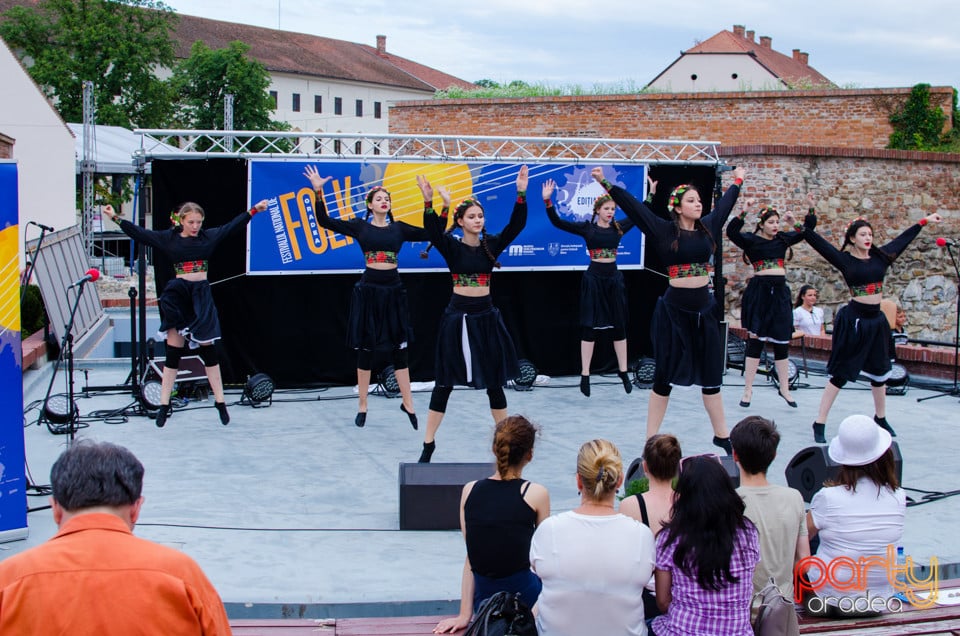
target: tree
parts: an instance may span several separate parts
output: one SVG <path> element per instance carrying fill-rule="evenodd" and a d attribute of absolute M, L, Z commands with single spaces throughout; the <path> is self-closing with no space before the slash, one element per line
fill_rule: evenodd
<path fill-rule="evenodd" d="M 909 97 L 902 107 L 890 116 L 890 122 L 895 131 L 890 135 L 888 147 L 892 149 L 919 150 L 933 150 L 939 147 L 946 116 L 938 106 L 930 106 L 930 84 L 917 84 L 912 89 Z"/>
<path fill-rule="evenodd" d="M 174 57 L 174 44 L 171 34 L 177 18 L 170 8 L 156 0 L 42 0 L 34 7 L 18 6 L 8 9 L 0 26 L 0 35 L 18 55 L 33 78 L 51 100 L 67 122 L 82 122 L 82 82 L 90 79 L 94 84 L 97 123 L 129 127 L 165 127 L 173 108 L 169 86 L 154 73 L 158 67 L 172 68 Z"/>

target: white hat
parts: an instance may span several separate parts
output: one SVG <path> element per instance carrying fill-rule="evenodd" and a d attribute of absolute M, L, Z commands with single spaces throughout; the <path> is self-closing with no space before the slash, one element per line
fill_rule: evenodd
<path fill-rule="evenodd" d="M 871 418 L 865 415 L 851 415 L 843 420 L 840 425 L 838 435 L 831 440 L 828 449 L 828 455 L 835 462 L 842 465 L 855 466 L 864 466 L 877 460 L 890 448 L 892 439 L 890 433 L 882 428 Z"/>

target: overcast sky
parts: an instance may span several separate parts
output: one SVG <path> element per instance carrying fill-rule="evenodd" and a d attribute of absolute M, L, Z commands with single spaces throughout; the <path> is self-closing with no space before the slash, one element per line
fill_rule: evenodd
<path fill-rule="evenodd" d="M 375 45 L 377 34 L 386 34 L 388 51 L 470 81 L 490 79 L 503 83 L 516 79 L 559 86 L 576 84 L 588 89 L 596 84 L 643 87 L 679 56 L 680 52 L 738 23 L 756 32 L 756 37 L 771 36 L 774 49 L 789 56 L 794 47 L 808 53 L 810 65 L 841 87 L 907 87 L 923 82 L 936 86 L 960 87 L 960 21 L 955 0 L 804 0 L 735 0 L 731 2 L 705 0 L 491 0 L 165 0 L 177 12 L 215 19 L 252 24 Z"/>

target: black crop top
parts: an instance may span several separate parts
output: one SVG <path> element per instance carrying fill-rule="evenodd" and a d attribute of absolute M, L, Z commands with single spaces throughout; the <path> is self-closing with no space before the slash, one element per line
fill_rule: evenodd
<path fill-rule="evenodd" d="M 406 241 L 428 241 L 428 235 L 426 230 L 403 222 L 397 221 L 383 227 L 376 226 L 361 218 L 355 218 L 347 220 L 330 218 L 322 197 L 315 194 L 315 213 L 318 224 L 327 229 L 356 239 L 361 249 L 367 256 L 368 263 L 372 261 L 371 254 L 393 254 L 392 258 L 388 262 L 396 263 L 396 256 Z"/>
<path fill-rule="evenodd" d="M 804 240 L 804 235 L 802 231 L 796 231 L 778 232 L 774 238 L 768 240 L 759 234 L 742 232 L 744 221 L 741 217 L 734 217 L 728 224 L 726 232 L 728 237 L 734 244 L 743 249 L 746 256 L 757 271 L 777 267 L 782 267 L 788 248 Z"/>
<path fill-rule="evenodd" d="M 621 231 L 623 235 L 635 226 L 634 222 L 629 219 L 617 220 L 620 231 L 612 224 L 605 229 L 593 222 L 587 221 L 575 222 L 561 219 L 552 203 L 546 206 L 547 215 L 551 223 L 561 230 L 583 237 L 588 251 L 594 258 L 594 250 L 610 251 L 599 257 L 609 256 L 615 258 L 621 239 Z"/>
<path fill-rule="evenodd" d="M 482 245 L 474 246 L 467 245 L 451 234 L 445 232 L 447 217 L 438 216 L 429 204 L 424 206 L 424 226 L 430 240 L 444 258 L 451 273 L 457 275 L 490 274 L 493 270 L 494 264 L 488 256 Z M 527 204 L 525 198 L 518 196 L 508 223 L 500 234 L 486 234 L 487 247 L 494 258 L 501 254 L 525 227 L 527 216 Z"/>
<path fill-rule="evenodd" d="M 888 243 L 878 249 L 890 256 L 890 261 L 871 252 L 867 259 L 858 258 L 849 252 L 839 250 L 814 231 L 809 229 L 805 230 L 804 234 L 807 241 L 812 247 L 842 274 L 854 297 L 882 293 L 882 285 L 885 274 L 893 259 L 897 258 L 908 245 L 918 236 L 922 226 L 916 223 Z"/>
<path fill-rule="evenodd" d="M 708 215 L 701 217 L 701 222 L 709 231 L 713 238 L 713 242 L 700 230 L 679 230 L 679 238 L 675 233 L 675 226 L 672 221 L 659 217 L 644 203 L 622 188 L 603 182 L 615 202 L 640 229 L 646 236 L 651 245 L 670 272 L 670 278 L 676 277 L 674 272 L 675 266 L 708 263 L 715 252 L 713 245 L 720 241 L 722 229 L 739 197 L 740 187 L 735 184 L 730 186 Z M 675 251 L 670 247 L 676 238 L 679 248 Z"/>
<path fill-rule="evenodd" d="M 506 480 L 482 479 L 475 483 L 464 504 L 465 541 L 468 556 L 473 572 L 492 578 L 502 578 L 529 568 L 529 556 L 531 539 L 536 528 L 536 513 L 522 497 L 531 482 L 520 479 Z"/>
<path fill-rule="evenodd" d="M 120 230 L 135 240 L 159 250 L 172 261 L 175 267 L 181 263 L 203 261 L 207 261 L 217 246 L 233 231 L 246 225 L 252 218 L 249 212 L 245 212 L 222 226 L 208 229 L 202 228 L 196 237 L 182 237 L 180 228 L 158 231 L 145 229 L 126 220 L 119 220 Z"/>

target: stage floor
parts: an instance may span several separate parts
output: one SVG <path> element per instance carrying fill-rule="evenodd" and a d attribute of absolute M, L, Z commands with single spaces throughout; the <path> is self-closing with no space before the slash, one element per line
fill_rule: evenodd
<path fill-rule="evenodd" d="M 422 430 L 414 432 L 400 409 L 400 400 L 371 395 L 366 428 L 355 428 L 356 397 L 352 386 L 318 391 L 278 391 L 268 409 L 239 405 L 240 391 L 228 392 L 232 422 L 222 427 L 210 399 L 190 403 L 159 430 L 148 417 L 93 419 L 90 414 L 124 408 L 133 401 L 129 393 L 111 392 L 77 398 L 82 417 L 90 422 L 76 437 L 111 441 L 130 448 L 146 466 L 143 510 L 136 534 L 185 551 L 199 562 L 223 597 L 231 618 L 386 616 L 457 613 L 464 548 L 459 531 L 399 531 L 398 465 L 418 459 L 430 393 L 414 393 Z M 510 413 L 522 413 L 543 427 L 533 460 L 523 475 L 548 487 L 554 514 L 578 506 L 574 476 L 576 452 L 583 442 L 599 436 L 617 443 L 627 464 L 642 453 L 648 390 L 636 389 L 626 396 L 616 376 L 593 376 L 593 397 L 583 398 L 577 387 L 578 377 L 549 378 L 549 384 L 527 392 L 507 391 Z M 905 487 L 942 492 L 960 490 L 960 399 L 948 396 L 917 403 L 934 392 L 911 387 L 906 395 L 888 397 L 888 421 L 898 431 Z M 780 453 L 768 475 L 773 483 L 786 484 L 784 469 L 798 451 L 813 445 L 811 427 L 826 378 L 818 372 L 800 380 L 808 386 L 794 390 L 799 409 L 790 409 L 763 376 L 759 377 L 749 410 L 738 407 L 743 377 L 731 368 L 722 393 L 730 426 L 749 413 L 774 418 L 782 434 Z M 484 391 L 455 390 L 439 434 L 434 462 L 489 462 L 492 426 Z M 921 564 L 935 556 L 944 564 L 960 564 L 960 545 L 950 538 L 960 525 L 960 498 L 951 497 L 908 508 L 903 546 Z M 675 389 L 662 430 L 679 436 L 685 455 L 716 450 L 698 389 Z M 26 449 L 31 484 L 48 484 L 50 467 L 67 442 L 68 436 L 51 434 L 33 409 L 27 414 Z M 76 387 L 122 385 L 129 370 L 129 360 L 85 361 L 77 363 Z M 841 392 L 828 423 L 828 439 L 846 414 L 874 412 L 868 384 L 851 384 Z M 29 539 L 0 544 L 0 559 L 43 542 L 56 533 L 49 509 L 28 513 Z M 24 404 L 43 399 L 53 366 L 24 374 Z M 30 508 L 46 505 L 46 498 L 30 497 Z M 960 576 L 953 565 L 945 573 L 949 579 Z M 63 378 L 58 378 L 53 392 L 64 391 Z M 923 493 L 907 492 L 917 500 Z"/>

